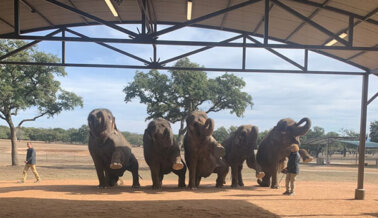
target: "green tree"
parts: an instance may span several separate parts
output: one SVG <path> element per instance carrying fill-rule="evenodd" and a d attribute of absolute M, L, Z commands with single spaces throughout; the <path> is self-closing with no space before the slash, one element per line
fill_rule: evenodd
<path fill-rule="evenodd" d="M 73 93 L 63 90 L 60 86 L 60 82 L 55 80 L 55 76 L 65 76 L 66 74 L 63 67 L 53 66 L 39 66 L 35 65 L 26 67 L 21 65 L 0 65 L 0 118 L 6 121 L 10 129 L 11 134 L 12 154 L 12 165 L 18 165 L 17 152 L 17 139 L 16 135 L 17 131 L 25 122 L 32 121 L 44 116 L 51 117 L 59 113 L 64 110 L 72 110 L 77 106 L 82 106 L 82 99 Z M 40 52 L 34 47 L 30 47 L 15 54 L 7 58 L 8 61 L 25 62 L 52 63 L 59 62 L 59 58 L 53 55 Z M 11 51 L 26 45 L 26 42 L 17 40 L 0 40 L 0 57 Z M 18 124 L 14 123 L 12 118 L 21 112 L 30 108 L 38 109 L 38 113 L 33 117 L 21 120 Z"/>
<path fill-rule="evenodd" d="M 186 130 L 185 120 L 188 114 L 196 110 L 206 108 L 205 112 L 217 112 L 221 110 L 229 110 L 231 114 L 235 113 L 238 117 L 242 116 L 247 106 L 253 105 L 251 96 L 241 90 L 246 84 L 242 79 L 231 74 L 225 74 L 214 79 L 208 79 L 206 73 L 202 71 L 170 70 L 169 75 L 161 73 L 155 70 L 152 70 L 147 73 L 137 72 L 132 83 L 129 83 L 123 90 L 126 95 L 125 100 L 126 103 L 137 97 L 140 99 L 140 103 L 146 104 L 148 117 L 145 120 L 161 117 L 166 119 L 172 123 L 180 122 L 179 141 L 180 145 Z M 178 61 L 174 66 L 185 68 L 200 68 L 198 64 L 190 62 L 187 57 Z"/>
<path fill-rule="evenodd" d="M 229 135 L 229 133 L 226 128 L 222 126 L 223 127 L 221 127 L 217 129 L 213 132 L 213 137 L 220 143 L 222 143 Z"/>
<path fill-rule="evenodd" d="M 87 125 L 83 125 L 78 129 L 71 129 L 67 130 L 69 131 L 70 138 L 70 142 L 75 142 L 83 144 L 87 144 L 89 140 L 89 127 Z"/>
<path fill-rule="evenodd" d="M 378 142 L 378 121 L 373 121 L 375 122 L 371 122 L 370 125 L 370 140 L 373 142 Z"/>
<path fill-rule="evenodd" d="M 301 137 L 302 144 L 301 147 L 307 150 L 316 157 L 318 157 L 319 153 L 323 151 L 322 150 L 324 146 L 325 145 L 319 142 L 318 144 L 316 141 L 313 141 L 317 139 L 325 138 L 325 132 L 324 128 L 316 126 L 311 129 L 310 129 L 306 135 Z"/>

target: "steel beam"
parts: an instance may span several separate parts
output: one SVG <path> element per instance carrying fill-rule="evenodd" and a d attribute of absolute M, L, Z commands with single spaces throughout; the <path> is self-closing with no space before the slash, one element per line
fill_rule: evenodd
<path fill-rule="evenodd" d="M 267 50 L 277 56 L 291 64 L 298 68 L 302 70 L 305 70 L 305 68 L 296 62 L 278 52 L 271 48 L 264 48 Z M 257 40 L 256 40 L 253 38 L 249 36 L 247 36 L 247 38 L 257 44 L 263 45 L 261 44 L 263 43 L 261 43 Z"/>
<path fill-rule="evenodd" d="M 262 15 L 262 17 L 258 23 L 255 28 L 255 29 L 251 32 L 256 33 L 261 26 L 264 21 L 265 16 L 265 12 L 263 17 Z M 274 5 L 275 4 L 270 4 L 269 11 L 271 11 Z"/>
<path fill-rule="evenodd" d="M 10 27 L 13 28 L 15 27 L 7 21 L 0 17 L 0 21 L 4 23 Z"/>
<path fill-rule="evenodd" d="M 83 16 L 79 15 L 86 24 L 89 24 L 89 21 Z M 74 8 L 78 9 L 74 3 L 73 4 L 72 0 L 68 0 L 68 1 Z"/>
<path fill-rule="evenodd" d="M 202 48 L 194 50 L 195 51 L 188 52 L 184 54 L 168 59 L 161 62 L 163 65 L 168 63 L 182 58 L 185 57 L 201 52 L 212 48 L 216 46 L 207 46 Z M 239 36 L 237 36 L 224 40 L 218 43 L 227 43 L 238 39 L 242 37 L 240 34 Z"/>
<path fill-rule="evenodd" d="M 227 17 L 228 13 L 227 12 L 225 13 L 224 14 L 221 21 L 220 28 L 222 29 L 224 26 L 225 21 Z M 226 8 L 230 7 L 232 0 L 228 0 L 228 2 L 226 6 Z"/>
<path fill-rule="evenodd" d="M 0 60 L 3 60 L 8 57 L 15 54 L 28 48 L 42 41 L 43 40 L 36 40 L 34 41 L 29 43 L 8 53 L 0 57 Z M 42 38 L 45 37 L 49 37 L 54 35 L 60 32 L 61 32 L 60 28 L 59 30 L 54 31 L 50 33 L 45 36 L 42 36 Z"/>
<path fill-rule="evenodd" d="M 182 28 L 211 18 L 228 12 L 247 6 L 258 2 L 262 0 L 248 0 L 250 1 L 243 2 L 239 4 L 211 13 L 194 19 L 172 26 L 156 32 L 157 33 L 152 34 L 152 36 L 156 37 Z"/>
<path fill-rule="evenodd" d="M 362 51 L 360 52 L 356 53 L 358 54 L 353 55 L 346 59 L 346 60 L 350 60 L 355 58 L 365 53 L 366 53 L 366 51 Z M 378 47 L 378 44 L 377 44 L 373 47 Z"/>
<path fill-rule="evenodd" d="M 307 71 L 308 69 L 308 49 L 303 50 L 305 51 L 304 58 L 304 70 Z"/>
<path fill-rule="evenodd" d="M 246 68 L 246 46 L 245 48 L 246 40 L 246 34 L 243 34 L 243 41 L 244 47 L 243 45 L 242 60 L 242 69 L 245 70 Z"/>
<path fill-rule="evenodd" d="M 160 45 L 170 45 L 193 46 L 208 46 L 231 47 L 243 47 L 243 43 L 235 43 L 237 42 L 229 43 L 210 42 L 204 41 L 186 41 L 164 40 L 145 40 L 131 39 L 109 38 L 94 38 L 96 37 L 89 38 L 67 37 L 48 37 L 38 36 L 22 35 L 18 36 L 10 35 L 1 35 L 0 39 L 10 39 L 33 40 L 60 41 L 64 40 L 64 41 L 87 42 L 95 42 L 118 43 L 141 44 L 150 44 L 154 43 Z M 247 43 L 245 46 L 248 48 L 270 48 L 293 49 L 309 49 L 314 50 L 318 49 L 327 50 L 348 50 L 355 51 L 353 50 L 361 51 L 359 50 L 370 51 L 378 51 L 378 47 L 375 46 L 371 47 L 357 47 L 333 46 L 311 45 L 303 45 L 291 43 L 289 44 L 267 44 L 269 45 Z"/>
<path fill-rule="evenodd" d="M 126 29 L 107 21 L 101 19 L 97 17 L 87 13 L 78 9 L 62 3 L 58 1 L 54 0 L 45 0 L 55 5 L 68 10 L 75 13 L 93 20 L 97 22 L 124 33 L 129 35 L 132 36 L 137 37 L 137 34 L 131 31 Z"/>
<path fill-rule="evenodd" d="M 331 11 L 348 16 L 353 16 L 357 19 L 364 20 L 364 16 L 359 15 L 348 11 L 342 10 L 342 9 L 329 6 L 322 6 L 322 4 L 307 0 L 291 0 L 293 1 L 302 4 L 310 5 L 316 7 L 325 9 Z M 378 21 L 371 19 L 370 20 L 369 18 L 364 21 L 377 25 L 378 25 Z"/>
<path fill-rule="evenodd" d="M 244 70 L 240 68 L 205 68 L 207 67 L 201 68 L 186 68 L 163 66 L 158 66 L 153 69 L 168 70 L 177 70 L 198 71 L 221 72 L 234 72 L 257 73 L 278 73 L 301 74 L 308 74 L 331 75 L 341 75 L 358 76 L 365 75 L 366 73 L 346 71 L 312 71 L 290 70 L 264 69 L 246 69 Z M 60 63 L 46 63 L 30 62 L 26 62 L 0 61 L 0 64 L 25 65 L 57 66 L 74 67 L 85 67 L 108 68 L 133 69 L 151 69 L 151 65 L 126 65 L 104 64 L 89 64 L 67 63 L 64 64 Z"/>
<path fill-rule="evenodd" d="M 266 45 L 268 44 L 269 32 L 269 3 L 270 5 L 269 0 L 265 0 L 265 6 L 264 23 L 264 44 Z"/>
<path fill-rule="evenodd" d="M 369 105 L 373 100 L 374 102 L 374 99 L 378 97 L 378 92 L 367 101 L 367 105 Z"/>
<path fill-rule="evenodd" d="M 349 25 L 348 29 L 349 27 L 348 34 L 348 43 L 350 44 L 347 44 L 351 47 L 353 47 L 353 43 L 354 27 L 354 18 L 353 16 L 349 16 Z"/>
<path fill-rule="evenodd" d="M 96 43 L 100 45 L 110 49 L 119 53 L 127 56 L 142 62 L 146 64 L 150 64 L 150 62 L 144 59 L 127 52 L 124 51 L 113 46 L 107 44 L 103 42 L 98 41 L 94 43 Z M 77 32 L 70 29 L 67 29 L 67 31 L 84 39 L 90 39 L 90 37 L 89 37 Z"/>
<path fill-rule="evenodd" d="M 14 2 L 14 33 L 16 36 L 20 35 L 20 24 L 19 7 L 19 0 L 13 0 Z"/>
<path fill-rule="evenodd" d="M 326 28 L 313 21 L 307 17 L 305 16 L 293 9 L 279 1 L 275 0 L 270 0 L 272 1 L 277 5 L 279 6 L 293 15 L 303 20 L 307 23 L 319 30 L 325 34 L 335 39 L 339 42 L 347 46 L 348 44 L 348 42 L 341 38 L 337 35 L 330 31 Z"/>
<path fill-rule="evenodd" d="M 302 22 L 301 24 L 294 29 L 295 30 L 291 32 L 284 40 L 285 41 L 287 41 L 297 32 L 306 24 L 306 22 Z M 321 8 L 316 8 L 310 15 L 308 18 L 311 19 L 316 15 L 318 14 Z M 322 4 L 323 8 L 330 0 L 325 0 Z"/>
<path fill-rule="evenodd" d="M 365 74 L 364 76 L 363 74 L 362 85 L 361 110 L 360 131 L 359 157 L 358 172 L 358 178 L 357 189 L 355 189 L 355 199 L 360 200 L 364 200 L 365 196 L 364 183 L 364 176 L 365 154 L 366 133 L 367 113 L 367 108 L 368 90 L 369 74 Z"/>
<path fill-rule="evenodd" d="M 62 60 L 63 65 L 66 61 L 66 45 L 65 41 L 62 41 L 62 55 L 61 53 L 62 59 Z M 65 35 L 65 29 L 63 29 L 62 32 L 62 36 L 64 39 Z"/>

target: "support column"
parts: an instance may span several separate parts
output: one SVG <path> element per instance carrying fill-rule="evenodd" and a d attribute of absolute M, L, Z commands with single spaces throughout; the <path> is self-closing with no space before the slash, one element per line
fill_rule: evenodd
<path fill-rule="evenodd" d="M 365 196 L 365 191 L 363 187 L 364 177 L 365 152 L 366 134 L 367 112 L 367 106 L 368 90 L 369 74 L 367 73 L 363 75 L 362 88 L 361 109 L 360 133 L 359 157 L 358 174 L 358 180 L 357 189 L 355 189 L 355 199 L 360 200 L 364 200 Z"/>

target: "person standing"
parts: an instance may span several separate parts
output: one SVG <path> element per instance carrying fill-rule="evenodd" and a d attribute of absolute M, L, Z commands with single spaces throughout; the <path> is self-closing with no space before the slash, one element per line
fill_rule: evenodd
<path fill-rule="evenodd" d="M 30 167 L 36 179 L 35 183 L 37 183 L 41 181 L 40 177 L 36 169 L 36 152 L 32 146 L 32 144 L 31 142 L 27 142 L 27 148 L 28 146 L 26 157 L 25 166 L 23 172 L 23 176 L 22 180 L 19 181 L 20 183 L 24 183 L 27 177 L 27 171 L 28 171 Z"/>
<path fill-rule="evenodd" d="M 290 148 L 291 154 L 290 152 L 289 159 L 287 164 L 287 168 L 285 169 L 286 173 L 286 191 L 282 194 L 287 195 L 294 195 L 295 180 L 297 175 L 299 174 L 299 168 L 300 156 L 298 150 L 299 152 L 299 147 L 296 145 L 292 145 Z M 290 185 L 290 190 L 289 187 L 289 183 Z"/>

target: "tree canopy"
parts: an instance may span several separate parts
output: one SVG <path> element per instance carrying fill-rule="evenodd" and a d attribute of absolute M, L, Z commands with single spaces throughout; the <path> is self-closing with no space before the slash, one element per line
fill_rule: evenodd
<path fill-rule="evenodd" d="M 51 117 L 65 110 L 73 110 L 75 107 L 83 105 L 82 99 L 74 93 L 64 90 L 60 86 L 60 82 L 55 79 L 55 76 L 65 76 L 66 74 L 63 67 L 55 66 L 45 66 L 35 65 L 31 66 L 13 65 L 0 65 L 0 102 L 2 102 L 0 106 L 0 118 L 6 121 L 10 127 L 12 144 L 12 165 L 17 165 L 16 134 L 17 129 L 21 127 L 24 122 L 33 121 L 44 116 Z M 20 51 L 7 58 L 8 61 L 25 62 L 55 63 L 59 61 L 59 57 L 39 51 L 33 46 Z M 0 57 L 11 51 L 24 47 L 26 42 L 18 40 L 0 40 Z M 34 107 L 38 112 L 35 116 L 21 120 L 17 125 L 13 123 L 12 117 L 20 114 L 18 113 Z"/>
<path fill-rule="evenodd" d="M 231 114 L 234 114 L 239 117 L 242 116 L 246 108 L 253 105 L 252 97 L 247 93 L 240 90 L 246 85 L 243 79 L 231 74 L 226 73 L 213 79 L 209 79 L 206 73 L 202 71 L 171 70 L 167 73 L 161 73 L 156 70 L 152 70 L 147 73 L 140 72 L 136 72 L 133 82 L 129 83 L 124 89 L 126 103 L 135 98 L 139 98 L 141 104 L 146 104 L 148 116 L 146 120 L 162 117 L 166 119 L 172 123 L 181 122 L 179 137 L 181 139 L 186 130 L 185 127 L 185 119 L 187 115 L 194 111 L 201 109 L 208 113 L 211 112 L 217 112 L 223 110 L 229 110 Z M 176 62 L 175 67 L 192 68 L 201 68 L 198 64 L 191 62 L 187 57 Z"/>

